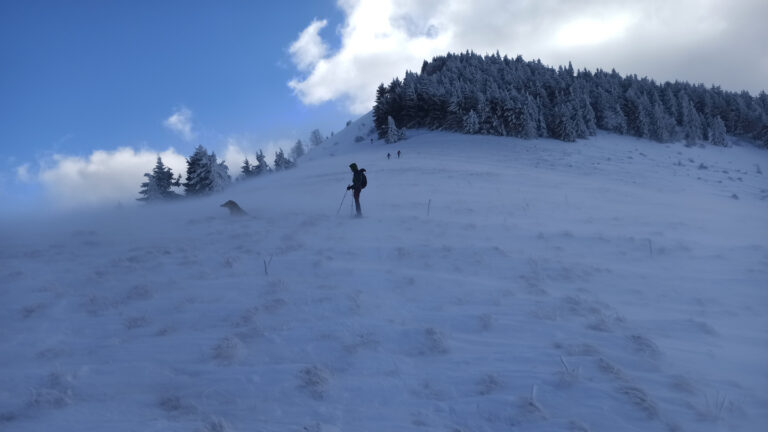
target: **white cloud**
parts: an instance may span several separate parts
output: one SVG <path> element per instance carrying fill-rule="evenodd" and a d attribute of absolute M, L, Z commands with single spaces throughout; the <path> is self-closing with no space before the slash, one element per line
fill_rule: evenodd
<path fill-rule="evenodd" d="M 187 141 L 192 141 L 198 134 L 192 130 L 193 128 L 191 117 L 192 117 L 192 112 L 187 108 L 182 106 L 175 111 L 171 116 L 164 121 L 163 125 Z"/>
<path fill-rule="evenodd" d="M 29 162 L 24 164 L 16 168 L 16 176 L 17 180 L 24 183 L 28 183 L 32 181 L 34 177 L 29 173 L 30 166 Z"/>
<path fill-rule="evenodd" d="M 554 66 L 573 61 L 575 67 L 616 69 L 620 72 L 647 75 L 660 81 L 679 79 L 710 84 L 716 83 L 728 89 L 757 91 L 765 88 L 767 49 L 763 41 L 768 40 L 768 27 L 761 22 L 768 13 L 768 2 L 760 0 L 651 0 L 640 2 L 628 0 L 552 0 L 542 1 L 474 0 L 339 0 L 338 4 L 346 18 L 339 31 L 341 46 L 336 52 L 329 53 L 318 32 L 327 22 L 314 20 L 291 46 L 292 60 L 303 74 L 288 83 L 304 104 L 317 104 L 332 100 L 342 99 L 352 113 L 360 114 L 372 108 L 376 85 L 403 76 L 406 70 L 419 70 L 423 61 L 450 52 L 473 50 L 479 53 L 500 52 L 511 56 L 522 55 L 527 59 L 540 58 L 543 62 Z"/>
<path fill-rule="evenodd" d="M 622 37 L 630 26 L 634 24 L 633 20 L 630 16 L 624 15 L 618 15 L 610 18 L 596 19 L 587 17 L 573 20 L 560 27 L 556 34 L 556 43 L 564 47 L 568 47 L 584 45 L 594 45 Z"/>
<path fill-rule="evenodd" d="M 102 205 L 126 204 L 133 203 L 139 196 L 140 184 L 146 180 L 143 175 L 154 168 L 158 155 L 162 158 L 164 164 L 172 169 L 175 177 L 181 174 L 183 180 L 186 170 L 186 158 L 172 148 L 159 152 L 149 149 L 136 149 L 129 147 L 122 147 L 115 150 L 96 150 L 86 157 L 58 154 L 40 162 L 36 167 L 28 163 L 16 167 L 16 181 L 39 185 L 48 199 L 54 207 L 65 209 Z M 254 163 L 257 150 L 262 150 L 271 166 L 274 156 L 279 147 L 287 151 L 294 142 L 289 139 L 275 140 L 264 142 L 248 136 L 231 136 L 218 146 L 219 150 L 207 149 L 215 152 L 220 161 L 225 160 L 229 168 L 230 175 L 234 178 L 239 175 L 242 162 L 247 157 Z M 0 175 L 0 186 L 6 181 Z M 4 192 L 0 187 L 0 193 Z"/>
<path fill-rule="evenodd" d="M 318 21 L 314 20 L 300 35 L 298 39 L 290 46 L 289 51 L 293 61 L 300 69 L 304 70 L 313 66 L 322 58 L 326 55 L 327 50 L 327 46 L 319 36 L 319 31 L 327 25 L 327 20 Z"/>
<path fill-rule="evenodd" d="M 49 161 L 43 163 L 36 177 L 54 203 L 58 207 L 68 208 L 109 203 L 132 202 L 137 198 L 141 183 L 145 180 L 143 174 L 152 170 L 159 154 L 165 164 L 170 167 L 175 175 L 184 172 L 186 166 L 185 159 L 172 148 L 160 153 L 149 150 L 135 150 L 127 146 L 113 151 L 97 150 L 86 158 L 74 156 L 56 155 Z"/>

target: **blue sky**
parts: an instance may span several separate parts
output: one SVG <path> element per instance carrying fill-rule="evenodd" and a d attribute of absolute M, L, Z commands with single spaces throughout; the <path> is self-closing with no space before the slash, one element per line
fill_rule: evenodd
<path fill-rule="evenodd" d="M 87 152 L 94 148 L 145 143 L 150 146 L 174 143 L 174 137 L 162 124 L 177 106 L 185 106 L 192 110 L 201 130 L 207 134 L 250 133 L 265 137 L 289 135 L 313 119 L 327 127 L 342 114 L 337 110 L 308 108 L 293 96 L 286 84 L 295 74 L 286 49 L 306 23 L 319 14 L 334 15 L 333 2 L 324 1 L 282 2 L 259 2 L 129 1 L 123 2 L 14 1 L 2 3 L 0 15 L 0 94 L 0 116 L 7 121 L 0 132 L 3 157 L 29 158 L 46 151 Z"/>
<path fill-rule="evenodd" d="M 300 31 L 318 15 L 338 20 L 340 13 L 330 1 L 272 2 L 120 1 L 0 1 L 0 154 L 0 166 L 4 180 L 0 183 L 5 195 L 33 194 L 27 201 L 36 201 L 37 184 L 17 181 L 17 168 L 26 163 L 33 174 L 39 163 L 56 154 L 86 157 L 95 149 L 113 149 L 125 146 L 162 150 L 171 146 L 185 155 L 199 142 L 211 148 L 220 148 L 228 136 L 247 136 L 254 146 L 275 140 L 305 138 L 314 126 L 326 131 L 342 127 L 349 113 L 337 103 L 309 107 L 296 98 L 286 83 L 296 74 L 287 49 Z M 182 106 L 191 111 L 197 138 L 188 142 L 164 125 L 164 121 Z"/>
<path fill-rule="evenodd" d="M 572 61 L 576 68 L 615 68 L 621 73 L 634 73 L 661 81 L 678 79 L 755 93 L 765 89 L 768 72 L 768 31 L 762 20 L 768 15 L 768 2 L 761 0 L 552 0 L 545 2 L 506 0 L 338 0 L 271 2 L 249 1 L 45 1 L 0 1 L 0 200 L 0 213 L 38 207 L 76 207 L 86 204 L 132 202 L 144 172 L 150 170 L 158 153 L 178 172 L 183 169 L 183 159 L 199 143 L 225 158 L 235 173 L 243 156 L 262 148 L 267 152 L 306 138 L 314 127 L 327 134 L 369 110 L 378 84 L 420 67 L 422 60 L 451 51 L 499 52 L 556 65 Z"/>

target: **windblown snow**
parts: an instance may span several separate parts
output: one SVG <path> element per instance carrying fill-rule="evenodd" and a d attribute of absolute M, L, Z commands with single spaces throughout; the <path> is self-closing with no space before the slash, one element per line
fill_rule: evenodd
<path fill-rule="evenodd" d="M 768 177 L 768 152 L 748 146 L 691 148 L 606 134 L 574 143 L 413 131 L 399 144 L 370 143 L 370 114 L 311 151 L 291 170 L 240 182 L 217 195 L 160 205 L 137 206 L 86 214 L 5 221 L 0 230 L 0 430 L 7 431 L 542 431 L 759 431 L 768 426 Z M 364 219 L 351 218 L 351 194 L 344 196 L 351 161 L 367 169 L 368 185 L 361 197 Z M 234 199 L 250 216 L 235 218 L 218 205 Z"/>

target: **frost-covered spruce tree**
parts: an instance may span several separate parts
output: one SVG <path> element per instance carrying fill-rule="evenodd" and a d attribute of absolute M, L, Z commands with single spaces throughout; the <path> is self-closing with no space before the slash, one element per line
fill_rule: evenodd
<path fill-rule="evenodd" d="M 574 121 L 574 110 L 570 104 L 565 103 L 557 105 L 551 115 L 551 121 L 547 122 L 551 126 L 550 135 L 557 139 L 568 142 L 574 142 L 577 137 L 577 127 Z"/>
<path fill-rule="evenodd" d="M 480 92 L 476 96 L 478 100 L 477 106 L 475 111 L 478 121 L 479 128 L 478 133 L 483 134 L 490 134 L 492 131 L 491 125 L 492 123 L 491 112 L 488 101 Z"/>
<path fill-rule="evenodd" d="M 505 126 L 505 130 L 509 135 L 518 137 L 522 136 L 526 121 L 526 114 L 523 107 L 517 98 L 510 98 L 504 102 L 503 108 L 503 118 Z"/>
<path fill-rule="evenodd" d="M 675 125 L 682 122 L 681 118 L 678 114 L 679 109 L 678 108 L 677 98 L 675 96 L 669 83 L 665 83 L 664 90 L 660 92 L 660 98 L 665 112 L 673 121 Z"/>
<path fill-rule="evenodd" d="M 520 137 L 527 139 L 539 136 L 539 130 L 538 123 L 540 115 L 539 112 L 540 110 L 533 99 L 530 95 L 526 95 L 526 99 L 524 109 L 525 114 L 523 128 L 520 133 Z"/>
<path fill-rule="evenodd" d="M 683 119 L 683 123 L 682 127 L 683 131 L 683 136 L 686 142 L 686 145 L 691 146 L 696 144 L 703 136 L 701 119 L 692 102 L 685 98 L 688 102 L 686 106 L 684 106 Z"/>
<path fill-rule="evenodd" d="M 373 110 L 374 126 L 377 132 L 379 140 L 386 137 L 387 118 L 387 114 L 389 111 L 389 107 L 387 93 L 387 89 L 382 82 L 377 89 L 375 103 Z"/>
<path fill-rule="evenodd" d="M 165 198 L 156 181 L 154 177 L 151 173 L 145 173 L 144 175 L 147 179 L 147 181 L 141 184 L 141 189 L 138 193 L 143 196 L 136 199 L 139 201 L 152 202 L 161 201 Z"/>
<path fill-rule="evenodd" d="M 256 156 L 258 164 L 251 167 L 252 176 L 256 176 L 260 175 L 265 174 L 271 171 L 271 169 L 267 163 L 266 158 L 260 149 Z"/>
<path fill-rule="evenodd" d="M 184 186 L 186 194 L 190 196 L 194 195 L 198 195 L 221 190 L 227 186 L 231 181 L 228 172 L 228 168 L 224 162 L 218 162 L 215 153 L 208 154 L 206 149 L 200 144 L 196 149 L 194 154 L 187 160 L 187 177 Z"/>
<path fill-rule="evenodd" d="M 218 162 L 215 153 L 209 154 L 210 180 L 211 178 L 209 190 L 211 192 L 217 192 L 226 188 L 231 182 L 231 178 L 228 173 L 228 168 L 224 161 Z"/>
<path fill-rule="evenodd" d="M 576 138 L 586 138 L 590 135 L 589 130 L 586 124 L 585 119 L 584 113 L 580 109 L 577 103 L 574 102 L 570 104 L 571 108 L 571 123 L 573 124 Z"/>
<path fill-rule="evenodd" d="M 249 161 L 247 157 L 246 157 L 241 168 L 241 174 L 243 178 L 253 177 L 253 166 Z"/>
<path fill-rule="evenodd" d="M 404 130 L 397 129 L 394 119 L 390 116 L 388 118 L 388 128 L 387 135 L 385 141 L 390 144 L 397 142 L 405 138 L 405 134 Z"/>
<path fill-rule="evenodd" d="M 153 170 L 153 176 L 158 186 L 165 196 L 173 198 L 178 195 L 175 192 L 171 191 L 171 187 L 179 187 L 180 185 L 181 176 L 180 175 L 175 180 L 171 168 L 164 165 L 160 156 L 158 156 L 155 168 Z"/>
<path fill-rule="evenodd" d="M 305 151 L 304 146 L 301 140 L 299 139 L 294 145 L 291 150 L 291 158 L 295 161 L 296 161 L 305 154 Z"/>
<path fill-rule="evenodd" d="M 768 125 L 764 126 L 762 130 L 757 133 L 757 136 L 760 141 L 760 142 L 764 148 L 768 149 Z"/>
<path fill-rule="evenodd" d="M 416 91 L 415 84 L 416 76 L 413 72 L 407 71 L 403 83 L 403 112 L 400 118 L 402 124 L 409 124 L 418 121 L 419 119 L 421 109 L 420 109 L 416 95 Z M 426 107 L 427 111 L 428 111 L 430 107 Z"/>
<path fill-rule="evenodd" d="M 318 129 L 315 129 L 311 132 L 310 137 L 310 142 L 311 146 L 315 147 L 320 145 L 324 140 L 321 133 Z"/>
<path fill-rule="evenodd" d="M 474 110 L 470 110 L 470 112 L 464 117 L 463 126 L 463 132 L 467 134 L 476 134 L 480 131 L 479 121 L 477 116 Z"/>
<path fill-rule="evenodd" d="M 187 160 L 186 180 L 183 184 L 186 196 L 200 195 L 210 190 L 210 174 L 209 159 L 207 151 L 202 145 L 198 145 L 194 152 Z"/>
<path fill-rule="evenodd" d="M 650 121 L 649 116 L 650 110 L 650 103 L 647 97 L 638 90 L 634 88 L 630 88 L 625 95 L 623 110 L 627 119 L 627 125 L 629 134 L 641 138 L 648 138 L 651 136 L 650 131 Z"/>
<path fill-rule="evenodd" d="M 273 166 L 275 171 L 280 171 L 289 169 L 294 167 L 295 163 L 286 157 L 285 156 L 283 151 L 281 147 L 278 151 L 275 156 L 275 161 L 274 159 Z"/>
<path fill-rule="evenodd" d="M 176 198 L 180 195 L 170 190 L 172 186 L 180 186 L 180 176 L 175 180 L 171 168 L 166 167 L 162 161 L 161 157 L 158 156 L 155 167 L 151 173 L 145 173 L 144 175 L 148 180 L 141 184 L 141 189 L 139 193 L 143 196 L 137 200 L 142 201 L 156 201 Z"/>
<path fill-rule="evenodd" d="M 459 131 L 463 130 L 463 120 L 464 118 L 462 106 L 462 100 L 458 92 L 454 90 L 448 104 L 447 113 L 445 118 L 441 127 L 448 130 Z"/>
<path fill-rule="evenodd" d="M 579 96 L 578 102 L 580 109 L 580 114 L 585 126 L 586 135 L 591 136 L 595 135 L 597 131 L 595 113 L 590 103 L 589 98 L 585 93 Z"/>
<path fill-rule="evenodd" d="M 713 145 L 722 146 L 727 146 L 727 142 L 726 131 L 724 123 L 722 119 L 718 116 L 711 118 L 710 125 L 710 141 Z"/>
<path fill-rule="evenodd" d="M 620 134 L 626 134 L 627 130 L 627 119 L 617 102 L 612 105 L 607 106 L 603 114 L 603 129 Z"/>

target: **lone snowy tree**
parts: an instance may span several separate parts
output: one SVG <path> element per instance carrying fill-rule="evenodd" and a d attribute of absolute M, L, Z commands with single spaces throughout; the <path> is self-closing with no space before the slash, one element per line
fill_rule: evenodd
<path fill-rule="evenodd" d="M 145 173 L 144 176 L 148 180 L 140 185 L 142 189 L 138 192 L 143 196 L 136 199 L 140 201 L 157 201 L 170 199 L 179 197 L 178 194 L 170 190 L 172 186 L 180 186 L 180 176 L 175 181 L 170 167 L 166 167 L 162 161 L 161 157 L 158 156 L 157 161 L 152 173 Z"/>
<path fill-rule="evenodd" d="M 139 201 L 151 202 L 163 200 L 162 194 L 152 174 L 148 173 L 143 174 L 147 179 L 147 181 L 141 184 L 141 189 L 138 193 L 143 196 L 136 199 Z"/>
<path fill-rule="evenodd" d="M 397 142 L 404 139 L 405 135 L 404 131 L 397 128 L 394 120 L 390 115 L 388 118 L 388 122 L 387 135 L 385 141 L 390 144 Z"/>
<path fill-rule="evenodd" d="M 218 162 L 215 153 L 209 155 L 203 146 L 199 145 L 196 149 L 194 154 L 187 160 L 187 176 L 184 185 L 185 191 L 187 195 L 198 195 L 221 190 L 232 181 L 228 174 L 228 168 L 224 162 Z"/>
<path fill-rule="evenodd" d="M 291 151 L 291 156 L 294 161 L 296 161 L 305 154 L 305 151 L 304 146 L 301 140 L 299 139 L 292 148 Z"/>
<path fill-rule="evenodd" d="M 726 131 L 724 123 L 722 119 L 718 115 L 717 117 L 712 118 L 710 124 L 710 140 L 713 145 L 722 146 L 727 146 L 727 142 Z"/>
<path fill-rule="evenodd" d="M 697 113 L 695 106 L 686 93 L 681 91 L 678 96 L 680 108 L 681 124 L 683 137 L 686 142 L 686 146 L 694 146 L 703 136 L 703 127 L 700 115 Z"/>
<path fill-rule="evenodd" d="M 252 176 L 256 176 L 267 173 L 271 170 L 266 160 L 266 158 L 261 150 L 256 154 L 256 158 L 258 163 L 259 164 L 252 166 L 251 170 Z"/>
<path fill-rule="evenodd" d="M 373 109 L 374 126 L 378 134 L 378 138 L 382 139 L 386 137 L 387 113 L 389 109 L 387 90 L 383 83 L 377 88 L 376 97 L 376 102 Z"/>
<path fill-rule="evenodd" d="M 470 110 L 468 114 L 464 116 L 463 123 L 463 132 L 467 134 L 475 134 L 479 132 L 479 120 L 474 110 Z"/>
<path fill-rule="evenodd" d="M 574 142 L 577 137 L 577 126 L 574 120 L 574 111 L 572 106 L 568 103 L 564 103 L 556 106 L 554 110 L 551 114 L 551 118 L 548 123 L 551 127 L 550 135 L 557 139 L 568 142 Z"/>
<path fill-rule="evenodd" d="M 241 173 L 244 178 L 252 177 L 253 175 L 253 166 L 246 157 L 241 168 Z"/>
<path fill-rule="evenodd" d="M 211 182 L 209 190 L 211 192 L 217 192 L 222 190 L 228 186 L 231 182 L 231 178 L 228 173 L 228 168 L 224 161 L 218 162 L 215 153 L 213 153 L 208 157 L 209 161 Z"/>
<path fill-rule="evenodd" d="M 295 163 L 286 157 L 285 156 L 283 150 L 279 149 L 275 156 L 275 159 L 273 165 L 275 171 L 279 171 L 289 169 L 294 167 Z"/>
<path fill-rule="evenodd" d="M 206 171 L 207 159 L 208 154 L 206 150 L 202 145 L 198 145 L 194 152 L 187 160 L 186 180 L 183 184 L 186 196 L 189 196 L 201 194 L 208 190 L 209 184 L 208 172 Z"/>
<path fill-rule="evenodd" d="M 319 146 L 323 141 L 324 140 L 322 135 L 318 129 L 315 129 L 311 132 L 310 137 L 310 144 L 314 147 Z"/>

